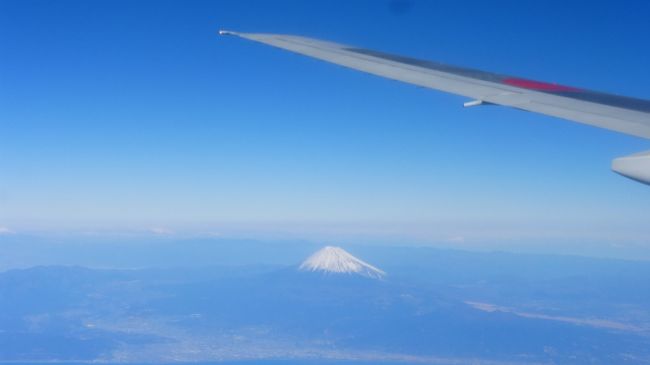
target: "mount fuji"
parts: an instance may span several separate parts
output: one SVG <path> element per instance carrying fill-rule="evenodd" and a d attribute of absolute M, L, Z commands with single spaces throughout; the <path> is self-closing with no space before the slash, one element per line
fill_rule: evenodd
<path fill-rule="evenodd" d="M 340 247 L 326 246 L 309 257 L 299 266 L 299 270 L 304 271 L 340 274 L 353 274 L 375 279 L 382 279 L 386 274 L 385 272 L 355 257 Z"/>

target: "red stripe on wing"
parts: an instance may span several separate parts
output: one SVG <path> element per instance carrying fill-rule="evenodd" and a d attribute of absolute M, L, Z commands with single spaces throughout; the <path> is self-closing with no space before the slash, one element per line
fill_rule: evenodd
<path fill-rule="evenodd" d="M 512 86 L 528 89 L 549 92 L 576 92 L 582 90 L 575 88 L 556 84 L 537 81 L 517 78 L 507 78 L 503 80 L 503 83 Z"/>

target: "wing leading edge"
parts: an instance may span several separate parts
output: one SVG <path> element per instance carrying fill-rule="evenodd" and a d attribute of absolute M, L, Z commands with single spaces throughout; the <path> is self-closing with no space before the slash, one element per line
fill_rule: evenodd
<path fill-rule="evenodd" d="M 609 94 L 493 73 L 447 65 L 329 42 L 296 36 L 272 34 L 242 33 L 227 31 L 219 31 L 220 35 L 232 35 L 266 44 L 364 72 L 424 87 L 464 96 L 473 99 L 464 106 L 471 106 L 483 104 L 496 104 L 547 115 L 611 130 L 643 138 L 650 139 L 650 101 L 646 100 Z M 650 154 L 640 155 L 636 154 L 625 160 L 626 169 L 619 169 L 620 163 L 613 163 L 614 171 L 650 185 L 649 172 L 645 170 L 650 162 Z M 637 171 L 640 167 L 640 176 Z"/>

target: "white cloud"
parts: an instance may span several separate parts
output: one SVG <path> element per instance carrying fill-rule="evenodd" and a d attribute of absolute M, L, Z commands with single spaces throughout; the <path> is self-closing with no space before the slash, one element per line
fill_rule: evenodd
<path fill-rule="evenodd" d="M 447 242 L 456 243 L 464 243 L 465 241 L 465 237 L 463 236 L 452 236 L 447 239 Z"/>
<path fill-rule="evenodd" d="M 4 226 L 0 226 L 0 235 L 11 234 L 16 233 L 10 229 L 9 228 Z"/>
<path fill-rule="evenodd" d="M 149 233 L 150 232 L 157 235 L 171 235 L 175 233 L 173 230 L 163 227 L 153 227 L 149 229 Z"/>

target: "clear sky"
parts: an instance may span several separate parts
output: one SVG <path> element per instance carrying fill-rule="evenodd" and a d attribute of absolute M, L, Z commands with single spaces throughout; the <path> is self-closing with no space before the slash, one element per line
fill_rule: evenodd
<path fill-rule="evenodd" d="M 634 245 L 650 252 L 650 188 L 618 176 L 608 169 L 613 158 L 649 149 L 649 141 L 548 117 L 499 107 L 462 108 L 463 98 L 378 78 L 239 39 L 218 37 L 217 29 L 297 34 L 447 63 L 650 99 L 650 47 L 650 2 L 644 1 L 163 1 L 0 1 L 0 232 L 147 231 L 160 234 L 288 235 L 301 238 L 346 239 L 352 236 L 390 240 L 460 243 L 483 242 L 544 242 L 559 247 L 567 242 L 602 241 L 617 245 Z"/>

